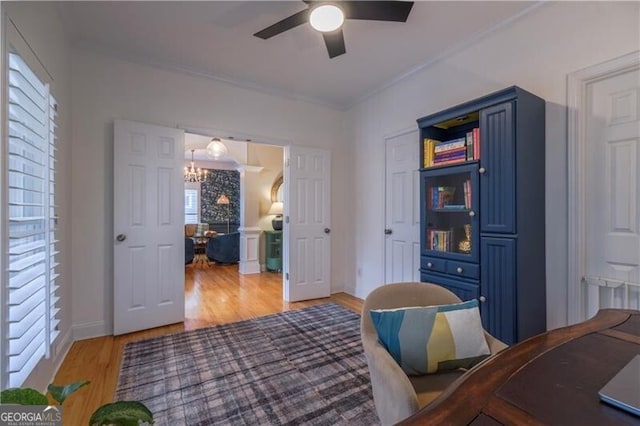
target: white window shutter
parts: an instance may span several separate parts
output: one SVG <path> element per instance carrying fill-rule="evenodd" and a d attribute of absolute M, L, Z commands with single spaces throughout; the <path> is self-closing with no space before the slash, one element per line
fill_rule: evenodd
<path fill-rule="evenodd" d="M 57 294 L 55 208 L 55 136 L 56 102 L 50 93 L 49 86 L 40 81 L 18 54 L 9 53 L 8 126 L 8 237 L 9 241 L 8 286 L 8 383 L 10 387 L 20 386 L 43 357 L 48 356 L 52 343 L 57 335 Z"/>

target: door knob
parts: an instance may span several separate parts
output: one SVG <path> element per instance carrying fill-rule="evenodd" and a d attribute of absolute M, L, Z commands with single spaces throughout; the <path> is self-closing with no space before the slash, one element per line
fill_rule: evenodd
<path fill-rule="evenodd" d="M 330 234 L 331 231 L 330 228 L 324 228 L 324 233 L 326 234 Z"/>
<path fill-rule="evenodd" d="M 124 234 L 121 234 L 117 235 L 116 239 L 118 242 L 122 242 L 126 240 L 126 235 Z"/>
<path fill-rule="evenodd" d="M 484 174 L 486 171 L 487 170 L 483 167 L 480 167 L 478 171 L 480 174 Z"/>
<path fill-rule="evenodd" d="M 480 296 L 479 299 L 479 301 L 483 303 L 486 302 L 486 297 L 484 296 Z"/>
<path fill-rule="evenodd" d="M 385 229 L 384 231 L 385 235 L 391 235 L 393 231 L 391 230 L 393 229 Z"/>
<path fill-rule="evenodd" d="M 468 213 L 470 217 L 474 217 L 475 216 L 475 212 L 472 210 L 470 211 L 468 212 L 470 213 Z"/>

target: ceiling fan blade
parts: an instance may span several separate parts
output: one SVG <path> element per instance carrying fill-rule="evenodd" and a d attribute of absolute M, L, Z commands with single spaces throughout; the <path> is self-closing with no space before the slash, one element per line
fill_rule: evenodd
<path fill-rule="evenodd" d="M 330 59 L 343 54 L 347 52 L 346 51 L 343 33 L 342 28 L 333 32 L 327 33 L 322 33 L 326 46 Z"/>
<path fill-rule="evenodd" d="M 402 22 L 406 22 L 414 2 L 410 1 L 342 1 L 337 3 L 343 8 L 345 19 L 370 20 L 387 21 Z"/>
<path fill-rule="evenodd" d="M 278 22 L 254 34 L 254 36 L 264 39 L 268 39 L 274 36 L 308 22 L 309 9 L 305 9 Z"/>

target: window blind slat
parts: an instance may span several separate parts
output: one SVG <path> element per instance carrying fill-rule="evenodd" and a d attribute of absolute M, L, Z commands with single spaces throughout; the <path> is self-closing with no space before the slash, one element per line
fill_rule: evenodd
<path fill-rule="evenodd" d="M 44 252 L 41 252 L 13 262 L 10 262 L 9 267 L 9 272 L 19 272 L 24 270 L 32 266 L 42 262 L 47 258 Z"/>
<path fill-rule="evenodd" d="M 39 333 L 43 331 L 43 325 L 44 317 L 41 323 L 35 322 L 33 324 L 23 335 L 18 338 L 12 339 L 11 342 L 9 354 L 11 356 L 16 356 L 21 354 L 27 346 Z"/>
<path fill-rule="evenodd" d="M 10 340 L 13 338 L 17 338 L 21 336 L 30 328 L 33 323 L 38 321 L 40 318 L 45 316 L 45 305 L 44 301 L 43 301 L 24 317 L 19 321 L 9 322 L 9 326 Z"/>
<path fill-rule="evenodd" d="M 42 357 L 41 351 L 45 348 L 43 342 L 44 330 L 43 328 L 39 333 L 35 335 L 31 341 L 20 354 L 9 358 L 9 372 L 12 373 L 20 372 L 31 359 L 35 356 Z"/>
<path fill-rule="evenodd" d="M 31 281 L 27 284 L 17 289 L 11 289 L 9 292 L 9 305 L 12 306 L 21 304 L 26 302 L 28 298 L 34 295 L 39 289 L 43 289 L 45 284 L 44 277 L 40 276 L 35 279 Z"/>
<path fill-rule="evenodd" d="M 19 387 L 27 378 L 31 372 L 35 367 L 39 361 L 45 354 L 45 343 L 42 343 L 37 349 L 31 357 L 26 362 L 20 370 L 9 374 L 9 387 Z"/>
<path fill-rule="evenodd" d="M 45 292 L 45 288 L 43 284 L 33 295 L 27 297 L 26 300 L 21 303 L 15 305 L 9 304 L 9 323 L 20 323 L 31 313 L 36 310 L 41 306 L 44 306 Z"/>

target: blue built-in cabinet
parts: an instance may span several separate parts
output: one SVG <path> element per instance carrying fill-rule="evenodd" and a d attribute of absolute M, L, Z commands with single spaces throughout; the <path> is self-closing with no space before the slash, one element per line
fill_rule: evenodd
<path fill-rule="evenodd" d="M 514 86 L 419 119 L 421 152 L 420 186 L 421 214 L 421 281 L 443 285 L 464 300 L 479 299 L 483 326 L 493 335 L 510 345 L 546 330 L 545 219 L 544 193 L 545 189 L 545 102 L 541 98 Z"/>

